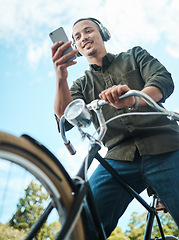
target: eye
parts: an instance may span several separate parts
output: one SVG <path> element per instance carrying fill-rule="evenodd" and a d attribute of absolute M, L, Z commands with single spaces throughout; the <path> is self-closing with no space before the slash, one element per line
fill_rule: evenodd
<path fill-rule="evenodd" d="M 87 30 L 86 33 L 91 33 L 93 31 L 91 30 Z"/>
<path fill-rule="evenodd" d="M 75 40 L 79 40 L 80 38 L 81 37 L 77 36 L 76 35 Z"/>

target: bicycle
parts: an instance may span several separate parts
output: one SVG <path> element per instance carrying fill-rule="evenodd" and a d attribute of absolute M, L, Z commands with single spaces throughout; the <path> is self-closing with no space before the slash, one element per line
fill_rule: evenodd
<path fill-rule="evenodd" d="M 89 151 L 82 164 L 76 176 L 72 179 L 59 161 L 47 148 L 31 137 L 24 134 L 20 138 L 6 133 L 0 132 L 0 158 L 18 165 L 27 170 L 40 181 L 49 194 L 48 204 L 44 212 L 34 224 L 25 238 L 27 240 L 34 238 L 48 218 L 53 209 L 56 209 L 57 214 L 62 226 L 61 230 L 56 234 L 55 239 L 85 240 L 88 239 L 88 232 L 86 218 L 84 210 L 84 201 L 88 206 L 95 229 L 97 233 L 98 239 L 102 240 L 106 238 L 92 195 L 87 176 L 87 172 L 94 158 L 98 160 L 129 193 L 141 203 L 148 212 L 147 225 L 144 237 L 144 240 L 150 240 L 154 218 L 156 217 L 161 235 L 158 239 L 162 239 L 173 240 L 178 238 L 171 236 L 165 236 L 162 227 L 157 211 L 157 207 L 158 199 L 156 194 L 152 191 L 149 193 L 153 195 L 153 201 L 151 206 L 131 187 L 121 180 L 117 172 L 102 158 L 98 152 L 101 147 L 101 142 L 107 129 L 105 120 L 102 113 L 102 109 L 103 105 L 108 104 L 103 100 L 95 100 L 86 106 L 82 100 L 78 99 L 70 103 L 67 107 L 59 123 L 60 133 L 65 145 L 71 154 L 75 154 L 75 149 L 67 138 L 65 132 L 65 123 L 66 119 L 73 125 L 77 126 L 83 138 L 87 137 L 91 144 Z M 147 95 L 135 90 L 131 90 L 119 98 L 121 99 L 132 96 L 143 98 L 157 112 L 143 113 L 135 112 L 125 113 L 116 117 L 121 117 L 131 114 L 160 114 L 164 115 L 179 122 L 179 114 L 174 112 L 165 110 L 156 103 Z M 99 126 L 97 139 L 81 129 L 90 125 L 91 121 L 91 116 L 90 111 L 94 111 L 98 118 Z M 115 120 L 115 118 L 108 120 L 110 121 Z"/>

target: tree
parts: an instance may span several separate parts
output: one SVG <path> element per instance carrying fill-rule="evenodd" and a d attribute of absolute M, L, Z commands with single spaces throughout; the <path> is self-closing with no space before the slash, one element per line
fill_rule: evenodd
<path fill-rule="evenodd" d="M 17 210 L 9 222 L 9 225 L 16 229 L 21 230 L 25 230 L 23 231 L 28 232 L 30 228 L 31 228 L 33 224 L 39 217 L 42 213 L 44 209 L 43 204 L 44 200 L 47 200 L 48 196 L 48 194 L 43 192 L 42 190 L 42 186 L 37 184 L 32 181 L 25 191 L 25 197 L 19 199 L 19 203 L 17 205 Z M 35 238 L 38 240 L 48 238 L 52 239 L 54 238 L 54 234 L 51 230 L 53 227 L 53 225 L 49 226 L 48 227 L 46 222 L 40 230 L 37 237 Z"/>
<path fill-rule="evenodd" d="M 161 212 L 160 211 L 159 215 L 164 231 L 165 234 L 168 235 L 172 235 L 178 237 L 179 237 L 179 229 L 178 227 L 169 213 L 165 213 L 165 214 Z M 153 231 L 158 237 L 160 234 L 160 233 L 156 220 L 155 222 Z"/>
<path fill-rule="evenodd" d="M 126 231 L 126 233 L 130 240 L 142 240 L 143 238 L 146 226 L 146 215 L 145 213 L 139 216 L 138 216 L 136 212 L 133 212 L 131 216 L 131 219 L 129 225 L 130 230 L 128 231 Z"/>
<path fill-rule="evenodd" d="M 14 240 L 18 239 L 19 240 L 23 240 L 25 236 L 25 231 L 21 230 L 22 231 L 13 228 L 13 227 L 8 226 L 8 224 L 1 224 L 0 222 L 0 240 L 10 240 L 8 239 Z"/>
<path fill-rule="evenodd" d="M 126 233 L 123 233 L 120 227 L 116 227 L 114 231 L 113 231 L 108 239 L 109 240 L 120 240 L 118 239 L 123 240 L 130 240 L 130 238 L 129 238 L 124 234 Z"/>
<path fill-rule="evenodd" d="M 138 213 L 134 212 L 131 217 L 131 218 L 129 225 L 130 230 L 126 231 L 127 236 L 132 240 L 142 240 L 144 236 L 146 225 L 147 214 L 138 215 L 136 214 Z M 168 213 L 159 212 L 159 215 L 164 232 L 164 234 L 168 235 L 172 235 L 178 237 L 179 235 L 179 230 L 177 226 L 174 221 Z M 154 222 L 152 234 L 152 238 L 159 237 L 160 237 L 160 233 L 156 219 Z"/>

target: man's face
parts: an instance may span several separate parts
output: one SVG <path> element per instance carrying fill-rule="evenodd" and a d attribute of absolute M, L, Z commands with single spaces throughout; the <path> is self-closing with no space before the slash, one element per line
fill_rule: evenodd
<path fill-rule="evenodd" d="M 105 50 L 104 42 L 99 31 L 99 27 L 93 22 L 89 20 L 84 20 L 77 23 L 76 24 L 73 28 L 73 37 L 74 37 L 77 48 L 81 54 L 87 57 L 94 57 L 95 55 L 100 53 L 100 52 Z"/>

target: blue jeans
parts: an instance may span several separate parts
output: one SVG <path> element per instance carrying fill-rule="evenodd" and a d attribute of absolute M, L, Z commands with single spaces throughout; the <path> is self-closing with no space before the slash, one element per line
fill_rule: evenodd
<path fill-rule="evenodd" d="M 148 156 L 142 157 L 137 153 L 133 162 L 125 161 L 119 161 L 107 159 L 106 160 L 119 174 L 124 181 L 125 181 L 139 193 L 140 193 L 145 189 L 150 186 L 157 194 L 179 227 L 179 151 L 174 151 L 176 152 L 172 152 L 153 156 Z M 119 219 L 125 211 L 130 202 L 133 200 L 133 197 L 117 183 L 115 179 L 100 165 L 99 165 L 91 177 L 89 181 L 101 219 L 106 233 L 107 237 L 109 237 L 111 233 L 117 225 Z M 92 239 L 94 240 L 95 238 L 92 233 Z"/>

